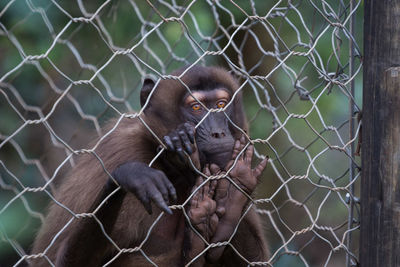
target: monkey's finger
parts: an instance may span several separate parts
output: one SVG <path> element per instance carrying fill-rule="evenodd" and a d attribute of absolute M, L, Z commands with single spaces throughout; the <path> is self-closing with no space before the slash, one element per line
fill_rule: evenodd
<path fill-rule="evenodd" d="M 230 169 L 234 163 L 236 159 L 236 158 L 240 152 L 240 141 L 238 140 L 236 140 L 234 144 L 233 150 L 232 153 L 231 159 L 226 165 L 224 169 L 226 171 Z"/>
<path fill-rule="evenodd" d="M 184 161 L 184 156 L 185 156 L 183 152 L 181 141 L 179 137 L 175 135 L 175 136 L 172 137 L 172 141 L 178 155 L 181 160 Z"/>
<path fill-rule="evenodd" d="M 246 139 L 244 135 L 242 135 L 240 139 L 240 143 L 239 150 L 241 154 L 240 157 L 241 160 L 244 159 L 245 151 L 243 151 L 246 145 Z"/>
<path fill-rule="evenodd" d="M 181 130 L 180 132 L 179 130 L 179 135 L 181 139 L 183 144 L 184 144 L 186 152 L 190 155 L 194 152 L 193 151 L 191 143 L 189 140 L 189 139 L 185 131 Z"/>
<path fill-rule="evenodd" d="M 246 139 L 244 134 L 242 134 L 240 138 L 240 141 L 243 146 L 246 145 Z"/>
<path fill-rule="evenodd" d="M 203 169 L 203 174 L 207 176 L 208 178 L 211 174 L 210 169 L 209 170 L 209 166 L 207 163 Z"/>
<path fill-rule="evenodd" d="M 175 149 L 175 148 L 171 139 L 169 136 L 164 136 L 164 138 L 163 138 L 165 143 L 167 146 L 167 147 L 170 151 L 174 151 Z"/>
<path fill-rule="evenodd" d="M 186 122 L 185 124 L 184 122 L 184 126 L 187 134 L 191 143 L 193 144 L 194 142 L 195 130 L 195 126 L 190 123 Z"/>
<path fill-rule="evenodd" d="M 199 194 L 201 194 L 201 192 L 202 188 L 199 188 L 203 181 L 203 177 L 202 176 L 198 176 L 196 179 L 195 184 L 192 189 L 191 191 L 191 195 L 195 190 L 196 192 L 193 197 L 197 202 Z M 197 203 L 196 201 L 196 205 L 197 207 Z"/>
<path fill-rule="evenodd" d="M 175 203 L 177 200 L 177 196 L 175 187 L 172 184 L 166 176 L 164 176 L 166 175 L 162 176 L 162 181 L 164 185 L 167 189 L 169 195 Z"/>
<path fill-rule="evenodd" d="M 232 159 L 235 160 L 235 159 L 240 152 L 240 141 L 238 140 L 236 140 L 234 144 L 234 146 L 232 154 Z"/>
<path fill-rule="evenodd" d="M 197 176 L 196 182 L 191 191 L 191 194 L 196 191 L 192 197 L 190 201 L 190 207 L 196 207 L 198 206 L 199 192 L 200 188 L 197 192 L 196 190 L 202 182 L 202 178 L 200 175 L 198 178 Z"/>
<path fill-rule="evenodd" d="M 243 136 L 242 134 L 242 137 L 239 139 L 235 141 L 234 149 L 233 150 L 232 155 L 232 159 L 227 165 L 225 168 L 225 170 L 227 170 L 231 168 L 234 163 L 235 163 L 236 159 L 238 160 L 242 160 L 243 158 L 243 154 L 242 150 L 244 149 L 245 145 L 242 141 Z"/>
<path fill-rule="evenodd" d="M 251 164 L 252 158 L 253 158 L 254 150 L 254 145 L 249 145 L 245 152 L 245 154 L 244 159 L 247 164 Z"/>
<path fill-rule="evenodd" d="M 217 182 L 216 180 L 212 180 L 210 183 L 209 191 L 208 194 L 210 198 L 213 198 L 215 193 L 216 185 L 217 187 Z"/>
<path fill-rule="evenodd" d="M 211 236 L 213 236 L 217 228 L 219 220 L 218 215 L 215 213 L 211 215 L 209 226 L 211 232 Z"/>
<path fill-rule="evenodd" d="M 203 177 L 199 175 L 196 180 L 195 184 L 195 188 L 198 188 L 201 184 L 203 181 Z"/>
<path fill-rule="evenodd" d="M 155 205 L 163 211 L 171 215 L 172 213 L 172 211 L 168 206 L 164 200 L 160 192 L 154 188 L 150 193 L 149 196 L 151 200 L 155 203 Z"/>
<path fill-rule="evenodd" d="M 208 182 L 204 184 L 203 184 L 199 190 L 198 192 L 199 194 L 199 201 L 203 201 L 204 199 L 205 194 L 206 196 L 206 192 L 208 192 Z M 204 178 L 202 176 L 201 179 L 202 183 L 204 182 Z"/>
<path fill-rule="evenodd" d="M 204 184 L 203 189 L 202 196 L 203 194 L 203 200 L 204 198 L 204 197 L 208 195 L 210 186 L 210 182 L 208 180 L 208 182 Z"/>
<path fill-rule="evenodd" d="M 216 175 L 218 175 L 221 171 L 221 170 L 218 165 L 217 165 L 213 163 L 213 164 L 210 165 L 210 168 L 211 174 Z"/>
<path fill-rule="evenodd" d="M 226 210 L 225 207 L 220 205 L 219 207 L 218 204 L 216 210 L 215 214 L 219 217 L 217 218 L 222 218 L 225 214 Z"/>
<path fill-rule="evenodd" d="M 168 190 L 165 184 L 161 182 L 155 182 L 155 185 L 161 194 L 164 200 L 168 205 L 169 203 L 169 195 Z"/>
<path fill-rule="evenodd" d="M 198 204 L 199 200 L 198 202 L 199 195 L 197 191 L 196 194 L 193 195 L 191 200 L 190 203 L 190 207 L 197 208 L 198 206 Z"/>
<path fill-rule="evenodd" d="M 255 177 L 259 177 L 265 168 L 268 162 L 269 158 L 267 157 L 263 159 L 253 170 L 253 174 Z"/>

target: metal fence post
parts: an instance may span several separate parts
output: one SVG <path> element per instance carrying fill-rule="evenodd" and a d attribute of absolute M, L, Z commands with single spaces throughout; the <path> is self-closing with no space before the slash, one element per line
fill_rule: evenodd
<path fill-rule="evenodd" d="M 400 1 L 366 0 L 365 4 L 364 37 L 364 72 L 363 107 L 362 168 L 361 197 L 362 204 L 361 215 L 360 260 L 362 267 L 377 266 L 400 266 L 400 66 Z"/>

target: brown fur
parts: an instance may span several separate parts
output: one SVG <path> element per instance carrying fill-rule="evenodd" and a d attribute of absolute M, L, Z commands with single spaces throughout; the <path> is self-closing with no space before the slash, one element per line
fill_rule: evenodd
<path fill-rule="evenodd" d="M 32 254 L 45 253 L 45 257 L 30 260 L 31 266 L 50 266 L 46 258 L 54 264 L 57 262 L 66 266 L 98 266 L 106 263 L 114 257 L 119 251 L 105 236 L 96 220 L 90 217 L 76 218 L 68 211 L 52 201 L 47 217 L 34 242 Z M 153 205 L 153 215 L 148 215 L 142 205 L 133 194 L 120 190 L 96 212 L 96 217 L 101 221 L 105 231 L 120 249 L 138 247 L 146 236 L 149 229 L 161 211 Z M 76 214 L 93 212 L 104 199 L 104 189 L 109 178 L 98 158 L 92 154 L 81 154 L 79 158 L 79 162 L 68 174 L 55 196 L 56 200 Z M 123 118 L 115 129 L 99 145 L 95 151 L 109 173 L 122 164 L 129 161 L 140 161 L 148 164 L 156 156 L 157 141 L 138 118 Z M 182 211 L 174 211 L 174 215 L 164 215 L 152 231 L 142 250 L 147 256 L 159 266 L 181 266 L 185 221 Z M 162 80 L 151 97 L 149 105 L 141 117 L 160 139 L 181 122 L 177 117 L 179 104 L 186 89 L 176 80 Z M 241 224 L 232 244 L 245 256 L 254 261 L 262 261 L 267 259 L 267 249 L 257 214 L 253 210 Z M 212 79 L 233 91 L 238 89 L 238 83 L 225 71 L 219 68 L 204 68 L 194 67 L 181 79 L 191 88 L 204 83 L 204 79 Z M 183 176 L 195 175 L 190 169 L 167 170 L 157 161 L 153 167 L 163 170 L 173 183 L 178 193 L 178 202 L 182 204 L 191 188 L 170 174 Z M 133 252 L 120 254 L 110 266 L 152 266 L 140 252 Z M 242 128 L 247 130 L 240 94 L 235 99 L 236 109 L 234 122 Z M 233 266 L 230 261 L 235 260 L 236 267 L 239 259 L 232 250 L 226 249 L 225 262 L 227 266 Z M 105 130 L 110 130 L 117 123 L 116 119 L 108 123 Z M 72 218 L 72 223 L 62 230 Z M 72 249 L 67 244 L 75 244 Z M 182 70 L 173 74 L 178 76 Z"/>

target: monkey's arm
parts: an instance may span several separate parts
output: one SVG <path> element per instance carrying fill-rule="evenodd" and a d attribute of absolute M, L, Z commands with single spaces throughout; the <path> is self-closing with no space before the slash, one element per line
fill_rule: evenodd
<path fill-rule="evenodd" d="M 87 216 L 79 219 L 70 226 L 71 230 L 68 236 L 61 243 L 56 255 L 56 266 L 100 266 L 105 254 L 109 244 L 109 242 L 103 232 L 98 222 L 92 217 Z M 108 199 L 108 200 L 95 214 L 96 218 L 100 221 L 105 233 L 110 234 L 120 211 L 126 192 L 122 190 L 119 190 Z M 89 211 L 95 210 L 102 201 L 112 192 L 117 188 L 114 186 L 111 181 L 106 184 L 101 192 L 94 201 Z"/>
<path fill-rule="evenodd" d="M 205 262 L 205 258 L 204 253 L 202 256 L 201 254 L 204 250 L 206 246 L 205 245 L 204 241 L 191 229 L 187 225 L 187 231 L 189 231 L 189 233 L 188 237 L 190 242 L 190 246 L 188 251 L 184 252 L 187 253 L 187 254 L 185 258 L 185 265 L 186 265 L 190 262 L 191 262 L 190 266 L 197 267 L 199 267 L 204 266 Z M 195 258 L 197 259 L 193 262 L 191 261 Z"/>
<path fill-rule="evenodd" d="M 172 212 L 167 205 L 169 198 L 176 199 L 176 191 L 163 172 L 149 167 L 145 163 L 137 162 L 128 162 L 116 168 L 112 174 L 115 180 L 121 187 L 118 191 L 113 194 L 95 214 L 96 218 L 100 221 L 105 233 L 110 234 L 112 230 L 122 206 L 123 200 L 127 192 L 131 192 L 135 194 L 142 203 L 148 212 L 152 213 L 150 199 L 161 209 L 171 214 Z M 88 264 L 95 266 L 100 265 L 102 261 L 107 249 L 110 244 L 99 223 L 92 217 L 85 217 L 78 220 L 73 226 L 68 238 L 63 241 L 57 253 L 57 262 L 56 266 L 84 266 Z M 110 178 L 100 193 L 93 202 L 89 211 L 91 212 L 97 208 L 103 201 L 107 197 L 119 186 Z"/>
<path fill-rule="evenodd" d="M 269 258 L 269 249 L 262 228 L 259 216 L 253 208 L 251 208 L 239 225 L 236 232 L 232 238 L 231 243 L 238 253 L 233 250 L 231 246 L 221 247 L 209 250 L 207 257 L 211 262 L 215 262 L 219 261 L 224 263 L 224 266 L 248 266 L 248 263 L 241 258 L 243 257 L 250 262 L 266 262 Z M 229 233 L 231 236 L 237 226 L 238 222 L 235 218 L 232 218 L 227 221 L 222 221 L 218 231 L 221 231 L 219 235 L 217 232 L 214 238 L 221 239 L 220 236 Z M 236 222 L 236 224 L 232 224 L 231 222 Z M 243 215 L 240 213 L 242 215 L 238 215 L 239 218 Z M 219 253 L 223 253 L 221 257 Z"/>
<path fill-rule="evenodd" d="M 243 220 L 240 224 L 236 233 L 231 242 L 231 243 L 240 254 L 242 256 L 250 262 L 267 262 L 270 256 L 269 251 L 268 245 L 263 231 L 259 216 L 253 208 L 246 215 Z M 230 246 L 227 246 L 223 254 L 222 258 L 222 262 L 227 266 L 248 266 L 248 263 L 241 258 Z"/>
<path fill-rule="evenodd" d="M 198 233 L 197 233 L 190 227 L 187 224 L 185 230 L 189 232 L 190 247 L 185 258 L 185 265 L 191 262 L 190 266 L 204 266 L 206 262 L 205 257 L 205 252 L 206 244 L 204 240 L 209 242 L 217 227 L 218 223 L 218 217 L 216 214 L 216 201 L 213 199 L 215 192 L 217 181 L 208 182 L 201 186 L 205 180 L 200 176 L 196 179 L 196 183 L 191 192 L 195 192 L 190 201 L 190 205 L 188 210 L 188 214 L 191 224 Z M 203 173 L 207 176 L 212 175 L 207 165 L 203 170 Z M 202 235 L 202 238 L 198 235 Z"/>

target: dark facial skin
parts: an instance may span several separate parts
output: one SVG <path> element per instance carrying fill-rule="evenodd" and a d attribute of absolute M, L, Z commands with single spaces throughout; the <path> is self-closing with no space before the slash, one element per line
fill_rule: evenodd
<path fill-rule="evenodd" d="M 212 163 L 217 164 L 220 168 L 224 168 L 230 157 L 234 143 L 234 139 L 229 127 L 228 117 L 222 112 L 212 112 L 208 114 L 208 109 L 218 109 L 225 108 L 231 99 L 230 93 L 226 90 L 222 88 L 205 91 L 197 91 L 193 92 L 193 96 L 189 94 L 184 98 L 182 112 L 184 114 L 185 120 L 189 121 L 196 125 L 206 116 L 207 116 L 197 128 L 195 137 L 201 164 L 203 166 L 208 163 Z M 233 110 L 231 105 L 224 112 L 229 116 L 231 116 Z M 197 100 L 201 102 L 200 104 Z"/>

